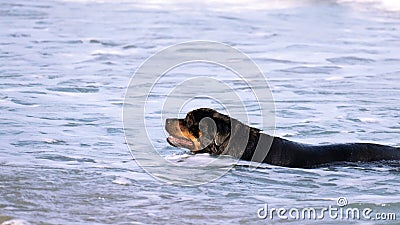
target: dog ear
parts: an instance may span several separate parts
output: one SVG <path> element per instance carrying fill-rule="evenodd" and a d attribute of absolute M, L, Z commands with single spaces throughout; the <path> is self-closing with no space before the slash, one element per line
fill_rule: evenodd
<path fill-rule="evenodd" d="M 231 129 L 231 122 L 229 117 L 224 115 L 217 112 L 213 114 L 213 119 L 216 125 L 217 131 L 214 140 L 215 144 L 218 146 L 222 145 L 230 135 Z"/>
<path fill-rule="evenodd" d="M 209 117 L 204 117 L 199 123 L 199 129 L 201 133 L 200 137 L 200 147 L 203 148 L 204 148 L 210 145 L 214 141 L 217 131 L 217 129 L 215 121 Z"/>
<path fill-rule="evenodd" d="M 229 136 L 229 134 L 220 135 L 222 134 L 218 133 L 216 133 L 218 134 L 216 135 L 214 141 L 215 145 L 219 146 L 222 145 Z"/>
<path fill-rule="evenodd" d="M 235 119 L 231 119 L 231 132 L 229 137 L 229 141 L 225 140 L 225 142 L 228 142 L 223 151 L 221 154 L 227 154 L 237 158 L 241 158 L 246 149 L 247 146 L 249 142 L 250 128 L 250 127 L 246 125 Z"/>

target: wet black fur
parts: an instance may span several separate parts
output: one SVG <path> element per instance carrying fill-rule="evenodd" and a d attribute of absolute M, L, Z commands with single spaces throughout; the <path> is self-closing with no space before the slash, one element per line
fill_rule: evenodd
<path fill-rule="evenodd" d="M 189 112 L 182 122 L 187 126 L 189 130 L 195 137 L 199 138 L 199 123 L 202 118 L 208 117 L 214 120 L 217 129 L 215 137 L 206 137 L 214 140 L 206 147 L 195 153 L 204 152 L 218 155 L 223 154 L 229 155 L 244 160 L 261 162 L 279 166 L 303 168 L 310 168 L 329 163 L 338 162 L 368 162 L 388 160 L 400 160 L 400 148 L 376 144 L 366 143 L 333 144 L 329 145 L 312 145 L 299 143 L 261 133 L 259 129 L 250 127 L 235 119 L 231 118 L 212 109 L 206 108 L 202 108 Z M 244 150 L 243 140 L 248 140 Z M 259 150 L 256 151 L 257 143 Z M 233 128 L 231 134 L 231 126 Z"/>

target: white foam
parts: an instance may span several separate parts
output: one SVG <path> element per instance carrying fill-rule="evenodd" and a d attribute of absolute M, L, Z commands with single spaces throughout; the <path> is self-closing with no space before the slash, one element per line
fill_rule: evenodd
<path fill-rule="evenodd" d="M 58 0 L 65 2 L 90 3 L 131 3 L 136 7 L 160 9 L 167 7 L 170 9 L 179 9 L 181 5 L 191 5 L 195 4 L 199 7 L 204 7 L 218 11 L 228 11 L 232 12 L 237 11 L 260 10 L 268 10 L 292 8 L 314 3 L 313 1 L 279 0 L 271 0 L 267 1 L 259 0 L 205 0 L 200 3 L 196 1 L 176 0 L 165 1 L 161 0 L 152 0 L 146 1 L 146 4 L 136 5 L 136 0 Z M 376 8 L 389 11 L 400 11 L 400 1 L 396 0 L 337 0 L 338 3 L 349 4 L 353 5 L 355 9 L 370 8 Z"/>
<path fill-rule="evenodd" d="M 111 182 L 117 184 L 122 185 L 127 185 L 131 184 L 131 181 L 124 177 L 118 177 L 113 181 Z"/>
<path fill-rule="evenodd" d="M 355 3 L 362 6 L 363 5 L 365 5 L 366 8 L 371 8 L 371 7 L 389 11 L 399 11 L 400 9 L 400 1 L 396 0 L 338 0 L 338 3 Z M 353 8 L 359 8 L 357 5 Z"/>
<path fill-rule="evenodd" d="M 324 80 L 331 81 L 340 80 L 345 79 L 343 77 L 339 76 L 331 76 L 333 77 L 329 77 Z"/>
<path fill-rule="evenodd" d="M 13 220 L 9 220 L 2 223 L 1 225 L 30 225 L 30 223 L 24 220 L 16 219 L 11 219 Z"/>
<path fill-rule="evenodd" d="M 358 118 L 361 122 L 370 123 L 378 123 L 379 121 L 379 120 L 375 118 L 371 118 L 365 117 L 363 118 Z"/>
<path fill-rule="evenodd" d="M 44 140 L 42 141 L 48 144 L 53 144 L 62 143 L 65 141 L 49 138 L 45 138 L 41 140 Z"/>
<path fill-rule="evenodd" d="M 172 155 L 164 157 L 168 160 L 172 160 L 173 161 L 181 159 L 184 159 L 190 157 L 190 155 L 188 154 L 184 154 L 180 155 Z"/>
<path fill-rule="evenodd" d="M 173 0 L 169 1 L 159 0 L 148 0 L 145 4 L 137 5 L 135 4 L 135 7 L 149 8 L 156 9 L 165 9 L 166 6 L 168 9 L 172 10 L 194 5 L 198 8 L 206 8 L 211 10 L 220 11 L 238 12 L 253 10 L 269 10 L 290 8 L 297 7 L 312 3 L 309 1 L 283 0 L 271 0 L 267 1 L 259 0 L 207 0 L 201 1 Z M 135 2 L 134 0 L 72 0 L 60 0 L 65 2 L 94 3 L 130 3 L 134 4 Z"/>

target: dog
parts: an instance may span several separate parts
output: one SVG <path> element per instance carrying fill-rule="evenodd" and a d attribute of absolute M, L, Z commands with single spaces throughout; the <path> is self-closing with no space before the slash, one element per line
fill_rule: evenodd
<path fill-rule="evenodd" d="M 299 143 L 276 137 L 263 133 L 259 129 L 251 127 L 235 119 L 209 108 L 199 108 L 188 113 L 184 119 L 170 118 L 166 120 L 165 128 L 169 135 L 167 142 L 173 146 L 188 149 L 193 153 L 209 153 L 213 155 L 229 155 L 239 159 L 244 160 L 265 163 L 278 166 L 297 168 L 313 168 L 335 162 L 371 162 L 391 160 L 400 160 L 400 149 L 395 147 L 369 143 L 352 143 L 344 144 L 314 145 Z"/>

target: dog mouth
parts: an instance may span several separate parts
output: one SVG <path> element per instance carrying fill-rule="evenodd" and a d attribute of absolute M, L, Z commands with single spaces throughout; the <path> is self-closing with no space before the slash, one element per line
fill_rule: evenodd
<path fill-rule="evenodd" d="M 181 147 L 189 149 L 189 150 L 194 149 L 194 142 L 189 139 L 178 137 L 176 137 L 171 135 L 167 138 L 167 142 L 171 145 L 177 147 Z"/>

